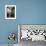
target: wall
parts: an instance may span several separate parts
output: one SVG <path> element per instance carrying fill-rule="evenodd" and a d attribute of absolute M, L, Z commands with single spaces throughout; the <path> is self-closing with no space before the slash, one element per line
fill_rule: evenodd
<path fill-rule="evenodd" d="M 8 42 L 7 35 L 8 37 L 9 32 L 16 32 L 17 35 L 18 30 L 17 29 L 17 25 L 20 24 L 46 24 L 46 0 L 0 0 L 0 44 L 7 44 Z M 16 6 L 16 18 L 17 16 L 16 20 L 5 20 L 5 5 L 7 4 L 15 4 Z M 16 42 L 17 44 L 17 40 L 16 38 Z"/>

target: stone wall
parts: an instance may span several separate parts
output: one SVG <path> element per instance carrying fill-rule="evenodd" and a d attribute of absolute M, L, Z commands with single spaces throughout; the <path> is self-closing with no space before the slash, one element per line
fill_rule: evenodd
<path fill-rule="evenodd" d="M 35 29 L 42 30 L 46 30 L 46 25 L 21 25 L 21 29 L 25 30 L 29 29 L 30 31 L 30 29 L 37 30 Z"/>

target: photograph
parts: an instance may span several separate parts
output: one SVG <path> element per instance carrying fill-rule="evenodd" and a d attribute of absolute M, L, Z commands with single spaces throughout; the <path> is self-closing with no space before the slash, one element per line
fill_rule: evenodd
<path fill-rule="evenodd" d="M 46 25 L 40 25 L 36 24 L 38 25 L 34 24 L 19 24 L 18 27 L 18 41 L 20 46 L 27 46 L 25 45 L 31 46 L 32 44 L 32 43 L 36 42 L 34 43 L 38 43 L 41 42 L 39 43 L 44 42 L 46 41 Z"/>
<path fill-rule="evenodd" d="M 16 19 L 16 5 L 5 5 L 5 19 Z"/>

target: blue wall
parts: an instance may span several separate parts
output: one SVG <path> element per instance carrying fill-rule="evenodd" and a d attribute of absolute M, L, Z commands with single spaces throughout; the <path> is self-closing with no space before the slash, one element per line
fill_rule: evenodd
<path fill-rule="evenodd" d="M 10 1 L 6 0 L 0 0 L 0 45 L 2 43 L 6 43 L 7 45 L 8 41 L 7 37 L 10 32 L 16 32 L 17 35 L 18 30 L 17 29 L 17 25 L 20 24 L 46 24 L 46 0 L 8 0 Z M 16 18 L 17 16 L 16 20 L 5 20 L 5 5 L 7 4 L 15 4 L 16 6 Z M 17 40 L 16 38 L 16 42 L 17 44 Z"/>

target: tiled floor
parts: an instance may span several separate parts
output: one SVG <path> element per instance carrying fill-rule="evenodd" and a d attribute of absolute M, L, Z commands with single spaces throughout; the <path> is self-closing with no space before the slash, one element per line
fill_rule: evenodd
<path fill-rule="evenodd" d="M 21 40 L 20 42 L 20 46 L 46 46 L 46 42 L 44 41 L 34 41 L 32 42 L 31 40 L 25 41 L 26 40 Z"/>
<path fill-rule="evenodd" d="M 0 46 L 7 46 L 9 45 L 7 44 L 0 44 Z M 9 46 L 18 46 L 18 44 L 11 45 L 11 43 Z"/>
<path fill-rule="evenodd" d="M 15 44 L 12 46 L 46 46 L 46 42 L 44 41 L 34 41 L 32 42 L 31 40 L 25 41 L 27 40 L 21 40 L 19 44 Z M 8 44 L 0 44 L 0 46 L 8 46 Z M 11 46 L 11 45 L 10 44 L 10 46 Z"/>

